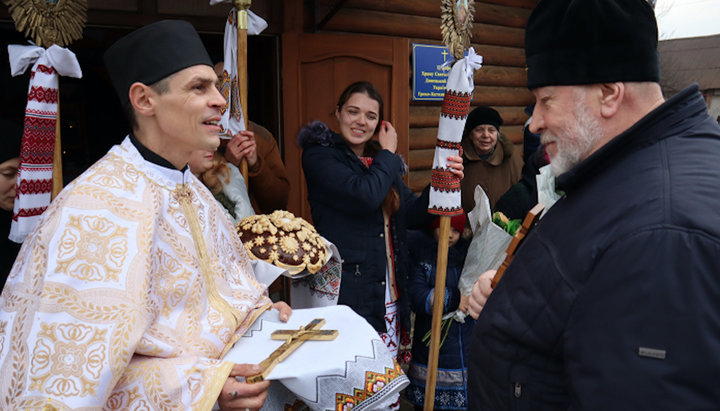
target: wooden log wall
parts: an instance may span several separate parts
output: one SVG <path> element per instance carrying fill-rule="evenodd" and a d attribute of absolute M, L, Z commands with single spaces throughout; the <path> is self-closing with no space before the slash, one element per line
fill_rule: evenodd
<path fill-rule="evenodd" d="M 505 121 L 501 131 L 521 149 L 524 122 L 528 119 L 523 109 L 534 101 L 534 97 L 526 88 L 524 45 L 524 26 L 537 0 L 475 0 L 475 7 L 472 44 L 478 54 L 483 56 L 483 67 L 475 73 L 475 89 L 472 105 L 489 105 L 498 110 Z M 319 31 L 369 34 L 408 38 L 410 43 L 441 44 L 440 19 L 440 0 L 315 0 L 314 5 L 314 20 L 316 25 L 331 15 Z M 429 182 L 440 111 L 440 102 L 410 102 L 409 156 L 408 163 L 410 169 L 409 186 L 414 191 L 420 191 Z M 413 81 L 409 72 L 409 88 Z"/>

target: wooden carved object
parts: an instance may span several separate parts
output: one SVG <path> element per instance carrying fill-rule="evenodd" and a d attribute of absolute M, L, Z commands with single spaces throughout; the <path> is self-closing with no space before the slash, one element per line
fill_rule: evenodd
<path fill-rule="evenodd" d="M 544 209 L 543 205 L 538 203 L 528 212 L 523 221 L 521 226 L 515 234 L 508 247 L 506 250 L 506 257 L 497 271 L 490 285 L 494 288 L 500 280 L 513 258 L 518 248 L 529 232 L 537 222 Z"/>
<path fill-rule="evenodd" d="M 259 373 L 245 378 L 248 383 L 254 383 L 262 381 L 266 378 L 277 364 L 286 358 L 306 341 L 311 340 L 321 340 L 325 341 L 334 340 L 338 335 L 338 330 L 319 330 L 324 324 L 326 320 L 317 318 L 304 326 L 296 330 L 276 330 L 271 335 L 271 339 L 276 340 L 285 340 L 287 341 L 275 350 L 264 360 L 259 365 L 263 371 Z"/>

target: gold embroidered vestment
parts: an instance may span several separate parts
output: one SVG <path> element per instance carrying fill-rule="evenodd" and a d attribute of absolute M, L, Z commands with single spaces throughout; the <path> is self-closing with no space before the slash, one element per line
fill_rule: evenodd
<path fill-rule="evenodd" d="M 233 364 L 220 359 L 271 301 L 264 294 L 264 286 L 256 281 L 246 253 L 226 214 L 207 189 L 188 171 L 170 170 L 145 161 L 127 138 L 62 191 L 46 211 L 38 228 L 26 239 L 0 300 L 0 409 L 91 409 L 208 410 L 213 406 Z"/>

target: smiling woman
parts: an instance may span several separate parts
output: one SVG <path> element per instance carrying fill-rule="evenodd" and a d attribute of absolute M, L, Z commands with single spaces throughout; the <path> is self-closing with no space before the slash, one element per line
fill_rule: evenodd
<path fill-rule="evenodd" d="M 333 132 L 322 122 L 311 123 L 300 131 L 298 141 L 303 149 L 302 162 L 308 189 L 308 197 L 315 226 L 319 233 L 337 246 L 343 259 L 342 274 L 338 304 L 347 305 L 363 317 L 377 330 L 392 353 L 397 357 L 403 331 L 409 330 L 409 308 L 404 289 L 407 283 L 407 261 L 406 228 L 424 228 L 433 218 L 427 212 L 429 195 L 427 188 L 419 198 L 401 180 L 407 166 L 395 152 L 397 148 L 397 133 L 392 124 L 383 120 L 383 99 L 373 85 L 367 82 L 357 82 L 348 86 L 338 99 L 334 113 L 340 133 Z M 457 178 L 462 178 L 461 158 L 451 156 L 449 165 Z M 371 140 L 376 134 L 378 141 Z"/>

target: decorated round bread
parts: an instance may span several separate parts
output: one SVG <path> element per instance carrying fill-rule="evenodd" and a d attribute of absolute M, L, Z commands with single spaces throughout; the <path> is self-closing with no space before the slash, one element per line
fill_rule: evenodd
<path fill-rule="evenodd" d="M 327 262 L 328 252 L 325 243 L 313 226 L 303 219 L 295 216 L 290 212 L 282 210 L 277 210 L 271 214 L 249 216 L 238 222 L 236 228 L 239 236 L 251 258 L 259 259 L 285 269 L 291 274 L 297 274 L 306 269 L 311 273 L 315 273 Z"/>

